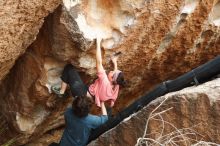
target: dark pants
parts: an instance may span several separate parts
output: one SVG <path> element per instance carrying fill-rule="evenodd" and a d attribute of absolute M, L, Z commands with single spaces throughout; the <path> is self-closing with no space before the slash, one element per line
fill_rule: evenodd
<path fill-rule="evenodd" d="M 59 146 L 59 144 L 57 143 L 53 143 L 55 142 L 52 143 L 48 146 Z"/>
<path fill-rule="evenodd" d="M 70 87 L 71 92 L 73 97 L 81 96 L 86 95 L 87 91 L 87 87 L 83 82 L 79 74 L 76 70 L 74 66 L 70 64 L 67 64 L 64 68 L 61 78 L 63 82 L 67 83 Z"/>

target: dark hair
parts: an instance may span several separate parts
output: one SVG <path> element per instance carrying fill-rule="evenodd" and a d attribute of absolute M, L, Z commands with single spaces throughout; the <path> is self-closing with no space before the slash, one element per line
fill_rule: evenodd
<path fill-rule="evenodd" d="M 72 106 L 74 115 L 76 115 L 76 116 L 81 118 L 87 116 L 90 111 L 92 104 L 92 102 L 90 98 L 86 96 L 80 96 L 78 97 L 73 101 Z"/>
<path fill-rule="evenodd" d="M 125 81 L 123 72 L 120 72 L 116 80 L 117 84 L 123 87 L 127 86 L 126 85 L 126 81 Z"/>

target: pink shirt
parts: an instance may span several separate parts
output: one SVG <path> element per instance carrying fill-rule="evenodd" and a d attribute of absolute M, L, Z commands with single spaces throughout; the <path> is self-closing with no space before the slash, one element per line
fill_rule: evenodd
<path fill-rule="evenodd" d="M 95 101 L 96 105 L 100 107 L 100 101 L 104 101 L 111 100 L 111 106 L 113 106 L 118 96 L 119 89 L 119 85 L 112 85 L 109 80 L 106 74 L 105 70 L 104 70 L 97 72 L 98 79 L 96 79 L 94 83 L 89 86 L 89 91 L 94 97 L 95 95 Z M 114 90 L 113 88 L 114 86 Z"/>

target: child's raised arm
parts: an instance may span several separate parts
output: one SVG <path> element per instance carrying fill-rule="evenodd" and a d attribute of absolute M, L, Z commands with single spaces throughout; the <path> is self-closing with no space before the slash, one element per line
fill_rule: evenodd
<path fill-rule="evenodd" d="M 101 50 L 100 44 L 102 39 L 101 38 L 97 38 L 96 43 L 97 47 L 96 48 L 96 64 L 97 72 L 102 71 L 100 70 L 104 70 L 102 63 L 102 59 Z"/>

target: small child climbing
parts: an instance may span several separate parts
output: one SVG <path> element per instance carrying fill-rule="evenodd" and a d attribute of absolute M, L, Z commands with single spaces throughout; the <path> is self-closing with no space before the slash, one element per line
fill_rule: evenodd
<path fill-rule="evenodd" d="M 114 70 L 109 72 L 108 76 L 102 64 L 102 60 L 100 42 L 101 44 L 101 38 L 97 38 L 96 58 L 96 66 L 98 79 L 96 79 L 94 83 L 90 85 L 89 90 L 89 91 L 91 94 L 91 95 L 95 96 L 95 101 L 96 105 L 100 107 L 100 101 L 105 101 L 110 100 L 111 104 L 111 108 L 113 106 L 118 96 L 119 88 L 119 86 L 125 86 L 125 84 L 124 75 L 122 71 L 118 70 L 117 63 L 118 55 L 113 55 L 111 58 L 112 62 L 114 66 Z"/>
<path fill-rule="evenodd" d="M 73 97 L 86 96 L 92 98 L 93 96 L 96 104 L 96 105 L 100 107 L 100 102 L 110 101 L 111 108 L 114 104 L 118 96 L 120 86 L 125 86 L 126 83 L 124 79 L 124 75 L 122 71 L 118 70 L 117 63 L 118 56 L 119 52 L 111 57 L 112 62 L 114 66 L 114 70 L 109 72 L 108 76 L 102 64 L 101 47 L 100 48 L 101 39 L 97 37 L 96 58 L 96 64 L 97 74 L 98 78 L 88 87 L 84 84 L 76 70 L 73 65 L 69 64 L 64 67 L 64 70 L 61 77 L 62 81 L 61 88 L 52 87 L 52 91 L 60 97 L 61 97 L 65 96 L 65 92 L 67 88 L 67 85 L 69 85 L 71 92 Z"/>

